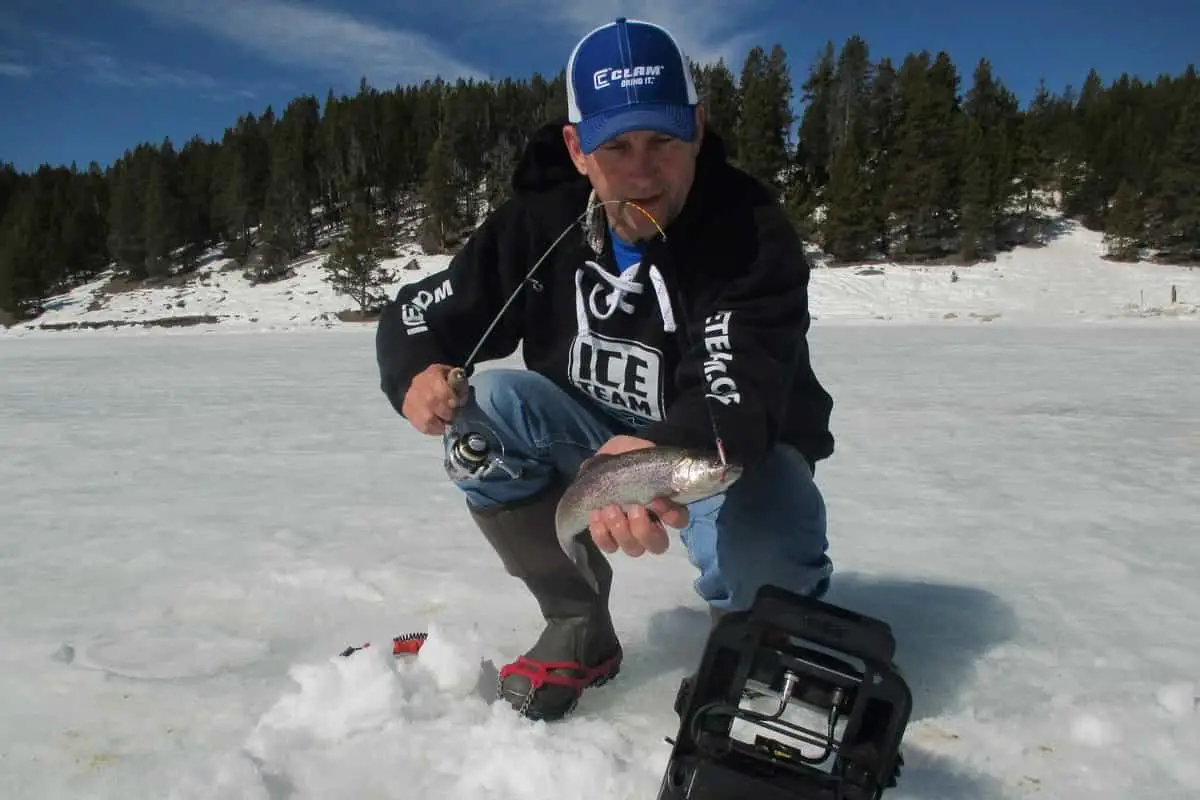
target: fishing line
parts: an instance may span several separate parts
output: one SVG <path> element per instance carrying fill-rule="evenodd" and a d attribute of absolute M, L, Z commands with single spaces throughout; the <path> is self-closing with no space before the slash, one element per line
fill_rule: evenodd
<path fill-rule="evenodd" d="M 486 328 L 461 366 L 452 368 L 447 377 L 448 384 L 457 399 L 467 383 L 467 373 L 484 344 L 522 289 L 528 284 L 536 284 L 532 277 L 562 240 L 598 207 L 617 204 L 618 212 L 628 206 L 642 213 L 654 226 L 665 242 L 666 233 L 655 217 L 639 203 L 629 200 L 589 202 L 584 210 L 566 226 L 527 272 Z M 498 466 L 516 477 L 512 470 L 502 463 L 503 450 L 497 460 L 486 438 L 475 431 L 462 431 L 460 425 L 452 422 L 449 427 L 456 435 L 447 448 L 445 468 L 452 477 L 478 477 L 489 473 Z M 501 441 L 492 432 L 496 442 Z"/>
<path fill-rule="evenodd" d="M 571 222 L 564 229 L 537 260 L 511 294 L 487 327 L 469 354 L 462 366 L 456 369 L 457 374 L 451 376 L 456 381 L 463 380 L 485 342 L 510 306 L 524 287 L 531 282 L 534 274 L 568 233 L 599 206 L 616 205 L 622 210 L 627 205 L 641 212 L 655 227 L 664 240 L 666 239 L 665 231 L 652 214 L 638 203 L 628 200 L 615 200 L 611 201 L 601 201 L 591 204 Z"/>
<path fill-rule="evenodd" d="M 447 380 L 456 397 L 467 381 L 467 374 L 483 346 L 521 291 L 527 284 L 535 284 L 533 276 L 555 249 L 569 233 L 600 206 L 616 205 L 619 212 L 627 206 L 637 210 L 651 222 L 664 241 L 668 238 L 663 228 L 656 218 L 643 206 L 633 200 L 611 200 L 591 203 L 575 218 L 568 224 L 535 262 L 515 288 L 481 335 L 462 365 L 451 370 Z M 711 395 L 705 391 L 705 403 L 713 433 L 717 453 L 723 467 L 729 466 L 723 441 L 721 437 Z M 684 331 L 688 331 L 689 326 L 686 319 L 686 309 L 681 309 L 685 317 Z M 685 333 L 690 348 L 695 345 L 690 336 Z"/>

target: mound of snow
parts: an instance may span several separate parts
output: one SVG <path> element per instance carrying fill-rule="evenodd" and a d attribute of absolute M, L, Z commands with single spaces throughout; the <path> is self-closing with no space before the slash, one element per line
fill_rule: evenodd
<path fill-rule="evenodd" d="M 297 688 L 279 699 L 260 719 L 246 741 L 241 759 L 227 755 L 176 789 L 173 799 L 270 797 L 272 787 L 287 787 L 286 795 L 295 798 L 365 797 L 463 798 L 484 797 L 500 800 L 527 800 L 532 797 L 638 797 L 660 777 L 661 758 L 613 722 L 585 716 L 552 726 L 520 719 L 506 703 L 493 700 L 495 674 L 483 660 L 484 647 L 475 632 L 431 626 L 427 641 L 416 658 L 393 659 L 388 648 L 366 648 L 348 658 L 334 657 L 323 663 L 298 665 L 289 672 Z M 213 775 L 221 784 L 214 792 Z"/>

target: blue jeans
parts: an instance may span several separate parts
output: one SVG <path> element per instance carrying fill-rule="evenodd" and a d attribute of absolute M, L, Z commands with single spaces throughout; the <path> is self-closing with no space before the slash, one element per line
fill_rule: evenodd
<path fill-rule="evenodd" d="M 768 583 L 802 594 L 821 596 L 827 590 L 833 567 L 827 552 L 825 504 L 806 459 L 792 446 L 778 445 L 759 466 L 749 470 L 723 494 L 689 505 L 689 523 L 680 533 L 692 564 L 700 571 L 693 588 L 713 609 L 742 610 L 749 608 L 759 587 Z M 584 460 L 620 429 L 620 424 L 597 409 L 589 408 L 539 373 L 524 370 L 498 369 L 477 372 L 470 381 L 473 402 L 459 412 L 446 443 L 459 433 L 473 431 L 483 434 L 500 457 L 500 465 L 484 476 L 456 478 L 471 507 L 481 508 L 507 504 L 532 496 L 560 479 L 573 477 Z"/>

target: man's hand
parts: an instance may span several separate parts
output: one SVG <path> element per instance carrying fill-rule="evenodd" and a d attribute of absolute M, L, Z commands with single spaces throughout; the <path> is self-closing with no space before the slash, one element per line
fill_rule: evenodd
<path fill-rule="evenodd" d="M 614 505 L 593 511 L 590 518 L 589 531 L 594 541 L 603 552 L 613 554 L 619 549 L 631 556 L 638 557 L 649 551 L 654 554 L 665 553 L 670 542 L 663 523 L 677 529 L 687 525 L 688 512 L 686 507 L 664 499 L 651 501 L 648 507 L 633 506 L 627 515 L 620 506 Z M 610 439 L 597 451 L 597 455 L 614 455 L 655 446 L 653 442 L 632 436 L 618 435 Z"/>
<path fill-rule="evenodd" d="M 465 404 L 467 388 L 466 381 L 461 382 L 457 393 L 452 385 L 451 374 L 455 368 L 440 363 L 429 366 L 414 378 L 405 395 L 402 407 L 403 414 L 418 431 L 428 435 L 442 435 L 453 418 L 456 409 Z"/>

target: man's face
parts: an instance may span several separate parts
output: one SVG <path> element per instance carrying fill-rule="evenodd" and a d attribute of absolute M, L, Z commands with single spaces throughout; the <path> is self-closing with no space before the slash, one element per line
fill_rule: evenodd
<path fill-rule="evenodd" d="M 590 154 L 583 153 L 574 125 L 564 126 L 564 138 L 577 169 L 588 178 L 601 201 L 632 201 L 644 209 L 664 228 L 681 212 L 693 182 L 697 155 L 702 141 L 703 111 L 697 106 L 697 136 L 695 141 L 687 142 L 653 131 L 632 131 L 609 140 Z M 605 206 L 611 224 L 621 237 L 633 241 L 654 237 L 658 231 L 654 224 L 635 207 L 610 205 Z"/>

